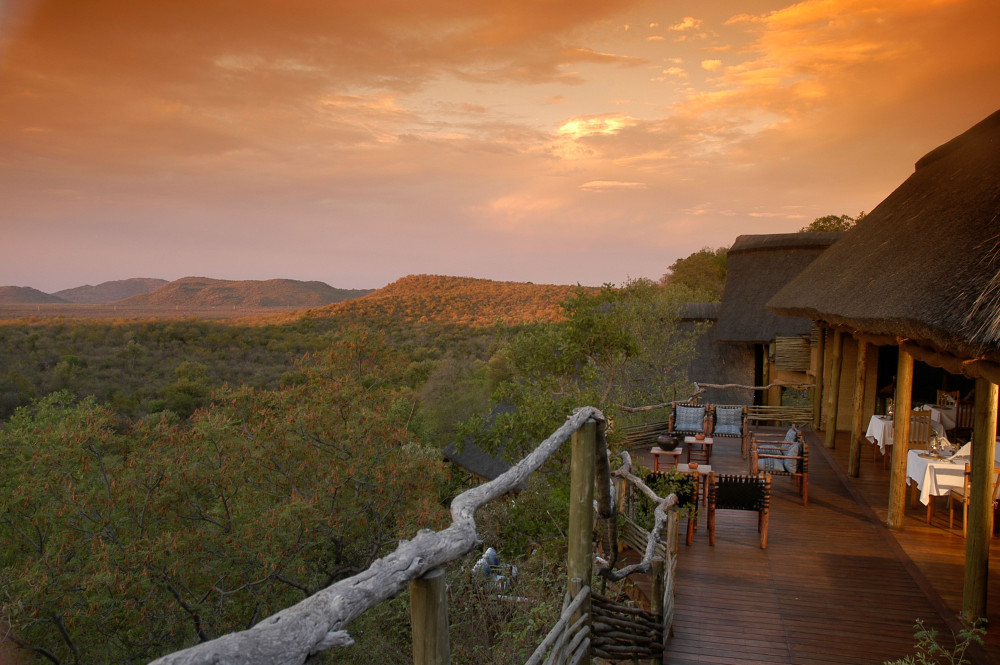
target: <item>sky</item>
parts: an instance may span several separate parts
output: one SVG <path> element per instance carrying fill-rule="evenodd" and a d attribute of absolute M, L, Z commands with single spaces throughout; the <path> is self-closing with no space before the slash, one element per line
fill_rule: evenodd
<path fill-rule="evenodd" d="M 795 232 L 819 216 L 869 212 L 912 172 L 915 160 L 1000 108 L 1000 3 L 993 0 L 671 0 L 492 0 L 289 0 L 0 0 L 0 285 L 30 286 L 47 292 L 130 277 L 318 280 L 339 288 L 378 288 L 406 275 L 424 273 L 540 283 L 599 285 L 644 277 L 658 280 L 674 261 L 706 247 L 730 246 L 739 235 Z"/>

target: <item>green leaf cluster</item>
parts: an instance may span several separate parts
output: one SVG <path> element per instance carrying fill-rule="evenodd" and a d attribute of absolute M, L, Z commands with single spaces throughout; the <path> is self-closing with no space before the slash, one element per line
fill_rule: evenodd
<path fill-rule="evenodd" d="M 647 280 L 633 280 L 618 288 L 607 284 L 598 292 L 581 291 L 564 304 L 565 322 L 526 327 L 506 341 L 494 357 L 503 368 L 493 391 L 493 416 L 468 422 L 464 431 L 487 450 L 502 452 L 510 461 L 521 458 L 561 424 L 561 419 L 581 404 L 600 407 L 612 421 L 627 420 L 618 407 L 660 403 L 691 391 L 686 369 L 693 356 L 695 340 L 701 331 L 697 328 L 681 329 L 675 292 Z"/>
<path fill-rule="evenodd" d="M 798 231 L 800 232 L 830 232 L 847 231 L 853 228 L 859 221 L 865 217 L 865 212 L 863 211 L 855 217 L 847 215 L 827 215 L 815 219 L 809 224 Z"/>

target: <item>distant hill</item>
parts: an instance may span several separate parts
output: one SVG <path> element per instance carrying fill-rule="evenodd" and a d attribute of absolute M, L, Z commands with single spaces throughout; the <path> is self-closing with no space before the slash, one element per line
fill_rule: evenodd
<path fill-rule="evenodd" d="M 337 289 L 317 280 L 306 282 L 286 279 L 233 281 L 198 277 L 187 277 L 168 283 L 153 291 L 121 300 L 116 304 L 128 307 L 141 307 L 176 308 L 232 306 L 237 308 L 286 307 L 319 307 L 370 294 L 371 290 Z"/>
<path fill-rule="evenodd" d="M 410 275 L 363 297 L 309 312 L 309 316 L 343 316 L 374 323 L 381 321 L 455 323 L 469 325 L 489 326 L 496 323 L 511 324 L 539 321 L 553 321 L 562 319 L 561 303 L 571 298 L 580 287 L 565 285 L 539 285 L 531 283 L 494 281 L 484 279 L 430 275 Z"/>
<path fill-rule="evenodd" d="M 149 292 L 168 284 L 168 280 L 152 278 L 134 278 L 130 279 L 110 281 L 101 283 L 96 286 L 87 285 L 55 292 L 54 295 L 66 301 L 76 303 L 110 303 L 122 300 L 137 295 Z"/>
<path fill-rule="evenodd" d="M 48 294 L 30 287 L 4 286 L 0 286 L 0 304 L 35 304 L 66 303 L 68 301 L 53 295 Z"/>

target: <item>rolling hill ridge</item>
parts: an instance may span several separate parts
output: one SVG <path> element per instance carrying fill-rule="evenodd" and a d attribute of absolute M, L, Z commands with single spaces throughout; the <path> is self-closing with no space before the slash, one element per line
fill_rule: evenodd
<path fill-rule="evenodd" d="M 563 319 L 561 304 L 572 297 L 582 288 L 589 291 L 594 288 L 568 285 L 542 285 L 524 282 L 508 282 L 474 278 L 433 275 L 410 275 L 360 298 L 309 311 L 307 317 L 342 317 L 375 323 L 388 320 L 418 323 L 431 322 L 481 326 L 488 326 L 500 323 L 507 325 L 539 321 L 555 321 Z"/>
<path fill-rule="evenodd" d="M 199 277 L 187 277 L 166 284 L 155 290 L 121 300 L 117 304 L 124 306 L 155 307 L 207 307 L 226 306 L 259 308 L 266 307 L 298 307 L 307 308 L 327 305 L 368 294 L 372 290 L 354 289 L 337 289 L 317 280 L 308 282 L 286 279 L 232 281 Z"/>
<path fill-rule="evenodd" d="M 36 289 L 30 287 L 8 286 L 0 286 L 0 305 L 27 304 L 46 304 L 67 303 L 68 301 L 54 295 L 45 293 Z"/>
<path fill-rule="evenodd" d="M 285 279 L 235 281 L 200 277 L 187 277 L 171 282 L 162 279 L 138 278 L 105 282 L 96 286 L 86 285 L 49 294 L 30 287 L 0 286 L 0 305 L 114 305 L 129 309 L 168 309 L 175 310 L 229 307 L 244 309 L 255 309 L 273 307 L 303 309 L 328 305 L 372 293 L 370 289 L 338 289 L 318 281 L 301 281 Z"/>
<path fill-rule="evenodd" d="M 151 291 L 168 284 L 167 280 L 152 278 L 131 278 L 133 279 L 117 280 L 104 282 L 95 286 L 87 285 L 55 292 L 53 295 L 65 301 L 75 303 L 110 303 L 119 301 L 126 298 Z"/>

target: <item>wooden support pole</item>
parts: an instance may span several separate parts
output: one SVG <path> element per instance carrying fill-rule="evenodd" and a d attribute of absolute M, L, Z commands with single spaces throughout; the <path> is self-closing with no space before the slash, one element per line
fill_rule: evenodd
<path fill-rule="evenodd" d="M 768 384 L 774 383 L 777 373 L 777 366 L 774 361 L 776 350 L 776 343 L 772 341 L 768 346 L 766 350 L 767 357 L 766 360 L 768 367 Z M 781 386 L 772 385 L 768 390 L 767 405 L 781 406 L 783 397 L 783 391 Z"/>
<path fill-rule="evenodd" d="M 592 576 L 593 558 L 592 546 L 593 542 L 594 514 L 593 502 L 595 483 L 597 423 L 593 420 L 588 420 L 572 435 L 571 488 L 569 511 L 567 569 L 570 593 L 575 596 L 582 587 L 576 587 L 574 580 L 585 586 L 590 584 Z M 575 622 L 582 614 L 591 612 L 589 599 L 572 618 L 570 623 Z"/>
<path fill-rule="evenodd" d="M 813 426 L 816 431 L 820 430 L 822 426 L 823 394 L 825 365 L 825 351 L 826 327 L 818 325 L 817 362 L 814 375 L 814 385 L 812 398 L 813 414 Z"/>
<path fill-rule="evenodd" d="M 990 543 L 992 528 L 992 494 L 997 424 L 997 410 L 998 386 L 985 379 L 976 379 L 970 486 L 963 599 L 963 617 L 969 621 L 986 617 Z"/>
<path fill-rule="evenodd" d="M 450 661 L 450 652 L 445 572 L 443 568 L 437 568 L 410 582 L 410 596 L 413 658 L 414 665 L 447 665 Z"/>
<path fill-rule="evenodd" d="M 653 559 L 651 563 L 650 576 L 651 580 L 650 601 L 652 613 L 661 616 L 663 612 L 664 580 L 665 564 L 663 559 L 658 557 Z"/>
<path fill-rule="evenodd" d="M 865 424 L 863 420 L 864 413 L 865 390 L 867 379 L 867 367 L 868 343 L 858 339 L 857 348 L 856 377 L 854 395 L 851 438 L 848 462 L 848 476 L 856 478 L 860 476 L 861 456 L 861 445 Z"/>
<path fill-rule="evenodd" d="M 907 455 L 909 448 L 909 439 L 914 359 L 904 348 L 900 347 L 898 354 L 897 374 L 894 398 L 894 411 L 892 457 L 891 466 L 887 523 L 888 529 L 902 529 L 905 507 Z"/>
<path fill-rule="evenodd" d="M 824 444 L 827 449 L 835 449 L 836 428 L 838 419 L 839 397 L 842 370 L 843 350 L 843 334 L 840 330 L 836 330 L 833 337 L 831 355 L 831 374 L 827 400 L 827 414 Z"/>

